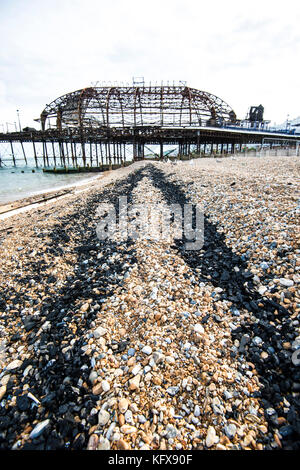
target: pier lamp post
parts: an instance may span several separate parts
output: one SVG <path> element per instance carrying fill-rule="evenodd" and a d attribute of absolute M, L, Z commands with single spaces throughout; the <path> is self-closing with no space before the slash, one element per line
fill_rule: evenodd
<path fill-rule="evenodd" d="M 16 112 L 17 111 L 18 122 L 19 126 L 19 130 L 21 133 L 21 125 L 20 120 L 19 111 L 17 108 Z"/>

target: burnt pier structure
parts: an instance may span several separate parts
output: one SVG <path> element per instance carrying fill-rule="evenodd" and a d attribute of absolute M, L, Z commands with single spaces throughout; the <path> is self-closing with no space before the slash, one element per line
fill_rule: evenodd
<path fill-rule="evenodd" d="M 22 132 L 0 133 L 0 142 L 9 144 L 11 163 L 16 166 L 15 144 L 18 144 L 22 160 L 27 164 L 29 153 L 36 165 L 49 169 L 59 168 L 68 169 L 98 170 L 118 167 L 126 164 L 126 154 L 130 146 L 133 160 L 145 159 L 145 148 L 150 145 L 159 145 L 158 158 L 164 158 L 164 145 L 176 145 L 178 158 L 189 156 L 192 150 L 196 154 L 211 154 L 217 151 L 222 154 L 233 153 L 246 144 L 262 144 L 266 142 L 278 141 L 295 144 L 298 136 L 284 131 L 272 132 L 267 129 L 267 121 L 263 120 L 261 104 L 257 109 L 261 112 L 254 112 L 252 108 L 248 119 L 242 121 L 237 119 L 235 112 L 226 102 L 212 94 L 188 87 L 184 84 L 174 85 L 146 86 L 142 83 L 131 86 L 114 86 L 90 87 L 63 95 L 46 106 L 37 120 L 41 126 L 41 131 L 26 127 Z"/>

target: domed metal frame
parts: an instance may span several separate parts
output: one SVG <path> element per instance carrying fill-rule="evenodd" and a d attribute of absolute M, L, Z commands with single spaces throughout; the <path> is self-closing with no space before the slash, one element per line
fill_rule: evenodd
<path fill-rule="evenodd" d="M 162 127 L 219 126 L 236 121 L 236 116 L 232 108 L 220 98 L 210 93 L 185 86 L 176 86 L 137 86 L 89 87 L 66 94 L 56 99 L 46 107 L 41 114 L 41 122 L 43 131 L 47 127 L 55 127 L 59 129 L 68 128 L 97 128 L 101 127 L 112 128 L 140 127 L 157 126 Z"/>

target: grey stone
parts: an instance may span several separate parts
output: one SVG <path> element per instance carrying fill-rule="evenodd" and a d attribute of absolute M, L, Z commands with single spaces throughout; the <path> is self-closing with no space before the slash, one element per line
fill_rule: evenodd
<path fill-rule="evenodd" d="M 89 376 L 89 381 L 92 383 L 94 383 L 95 379 L 96 381 L 98 377 L 98 375 L 96 371 L 92 371 Z"/>
<path fill-rule="evenodd" d="M 110 414 L 106 411 L 102 409 L 102 410 L 99 411 L 98 418 L 98 423 L 100 426 L 104 426 L 108 422 L 110 418 Z"/>
<path fill-rule="evenodd" d="M 180 388 L 177 386 L 170 386 L 172 387 L 168 387 L 167 390 L 166 390 L 169 395 L 174 396 L 179 392 Z"/>
<path fill-rule="evenodd" d="M 280 281 L 280 285 L 286 287 L 290 287 L 294 285 L 294 282 L 292 280 L 283 278 L 280 278 L 279 283 Z"/>
<path fill-rule="evenodd" d="M 32 439 L 39 437 L 44 431 L 48 425 L 49 425 L 50 421 L 49 419 L 46 420 L 41 422 L 37 424 L 31 432 L 29 438 Z"/>
<path fill-rule="evenodd" d="M 152 348 L 149 346 L 144 346 L 142 350 L 143 353 L 147 355 L 150 355 L 152 352 Z"/>
<path fill-rule="evenodd" d="M 168 424 L 166 428 L 166 438 L 169 439 L 173 439 L 177 437 L 178 431 L 173 425 L 169 424 Z"/>
<path fill-rule="evenodd" d="M 199 417 L 201 412 L 200 409 L 199 405 L 195 405 L 194 411 L 194 415 L 195 417 Z"/>
<path fill-rule="evenodd" d="M 107 330 L 104 328 L 100 326 L 101 327 L 99 327 L 95 330 L 93 334 L 94 334 L 94 338 L 98 339 L 106 334 Z"/>
<path fill-rule="evenodd" d="M 292 355 L 292 361 L 293 365 L 298 366 L 300 366 L 300 349 L 297 349 Z"/>
<path fill-rule="evenodd" d="M 224 429 L 225 431 L 226 436 L 230 439 L 233 439 L 237 431 L 236 426 L 234 424 L 230 423 L 231 424 L 226 425 Z"/>

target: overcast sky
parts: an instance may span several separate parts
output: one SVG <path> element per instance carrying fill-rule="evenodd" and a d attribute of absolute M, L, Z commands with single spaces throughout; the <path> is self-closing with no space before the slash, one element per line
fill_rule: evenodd
<path fill-rule="evenodd" d="M 299 87 L 300 83 L 300 1 L 236 0 L 148 0 L 0 0 L 0 124 L 17 121 L 16 109 L 20 110 L 21 126 L 34 125 L 32 119 L 38 117 L 47 103 L 68 92 L 88 86 L 97 81 L 110 81 L 131 82 L 133 76 L 143 76 L 146 81 L 162 81 L 185 80 L 189 86 L 213 93 L 228 103 L 235 111 L 239 118 L 244 118 L 250 105 L 262 104 L 265 108 L 265 118 L 277 124 L 300 115 Z"/>

